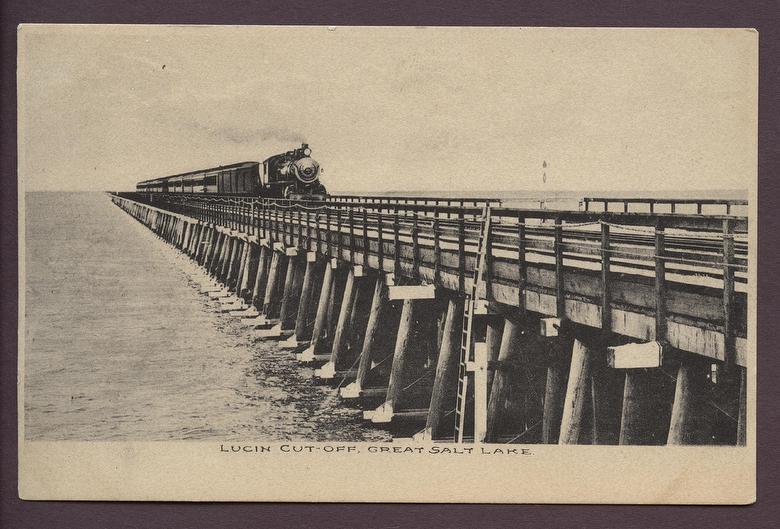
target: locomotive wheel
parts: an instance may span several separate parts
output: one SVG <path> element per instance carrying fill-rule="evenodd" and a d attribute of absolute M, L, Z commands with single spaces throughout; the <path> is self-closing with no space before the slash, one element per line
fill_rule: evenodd
<path fill-rule="evenodd" d="M 284 188 L 283 195 L 284 198 L 289 200 L 291 197 L 294 191 L 294 186 L 292 185 L 288 185 L 288 186 Z"/>

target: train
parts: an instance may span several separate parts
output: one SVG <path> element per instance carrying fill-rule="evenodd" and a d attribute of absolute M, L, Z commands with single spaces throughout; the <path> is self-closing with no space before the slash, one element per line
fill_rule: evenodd
<path fill-rule="evenodd" d="M 321 169 L 319 163 L 310 157 L 311 151 L 307 143 L 303 143 L 301 147 L 269 157 L 261 163 L 252 161 L 241 162 L 142 181 L 136 184 L 136 191 L 143 193 L 183 193 L 217 195 L 248 196 L 267 198 L 282 198 L 296 200 L 325 200 L 327 196 L 326 188 L 320 181 Z"/>

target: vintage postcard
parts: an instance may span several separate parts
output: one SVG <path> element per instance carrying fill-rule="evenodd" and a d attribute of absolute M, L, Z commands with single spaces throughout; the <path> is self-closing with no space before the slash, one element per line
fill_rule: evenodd
<path fill-rule="evenodd" d="M 758 33 L 751 29 L 669 29 L 23 25 L 18 30 L 20 280 L 19 349 L 19 496 L 31 500 L 96 500 L 637 503 L 747 504 L 755 500 L 757 105 Z"/>

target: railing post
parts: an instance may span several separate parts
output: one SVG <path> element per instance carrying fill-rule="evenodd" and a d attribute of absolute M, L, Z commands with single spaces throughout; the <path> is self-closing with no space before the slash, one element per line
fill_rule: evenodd
<path fill-rule="evenodd" d="M 363 209 L 362 221 L 363 257 L 363 265 L 366 270 L 369 266 L 369 262 L 368 258 L 369 254 L 370 246 L 368 235 L 368 216 L 367 209 L 365 206 Z"/>
<path fill-rule="evenodd" d="M 418 231 L 419 227 L 418 222 L 418 213 L 415 209 L 414 212 L 412 227 L 413 260 L 413 273 L 416 279 L 419 279 L 419 268 L 420 264 L 419 247 L 419 236 Z"/>
<path fill-rule="evenodd" d="M 332 236 L 330 228 L 330 208 L 326 208 L 326 246 L 328 258 L 332 260 L 332 246 L 331 242 L 332 240 Z"/>
<path fill-rule="evenodd" d="M 350 242 L 349 240 L 350 248 L 350 263 L 354 265 L 355 263 L 355 247 L 354 224 L 354 210 L 351 206 L 348 211 L 349 232 Z"/>
<path fill-rule="evenodd" d="M 724 321 L 723 329 L 724 339 L 724 362 L 727 368 L 733 365 L 735 361 L 735 342 L 733 330 L 733 313 L 735 289 L 733 264 L 734 262 L 734 221 L 726 218 L 723 222 L 723 299 Z"/>
<path fill-rule="evenodd" d="M 384 262 L 383 229 L 383 218 L 381 205 L 380 203 L 380 208 L 377 213 L 377 222 L 378 244 L 378 266 L 380 273 L 384 271 Z"/>
<path fill-rule="evenodd" d="M 526 229 L 524 216 L 518 216 L 517 235 L 518 239 L 517 244 L 518 255 L 517 259 L 518 279 L 518 304 L 522 317 L 526 312 L 526 299 L 525 294 L 527 282 L 527 274 L 525 252 L 526 239 L 525 234 Z"/>
<path fill-rule="evenodd" d="M 562 217 L 558 214 L 555 218 L 554 239 L 555 266 L 556 288 L 556 303 L 557 317 L 564 318 L 565 314 L 564 271 L 562 240 Z"/>
<path fill-rule="evenodd" d="M 459 292 L 461 293 L 465 293 L 465 225 L 464 213 L 461 208 L 458 213 L 458 248 Z"/>
<path fill-rule="evenodd" d="M 341 224 L 341 207 L 337 208 L 336 231 L 336 238 L 337 236 L 336 245 L 336 254 L 338 259 L 341 260 L 342 256 L 342 247 Z"/>
<path fill-rule="evenodd" d="M 396 204 L 393 209 L 393 221 L 394 243 L 394 278 L 397 285 L 400 278 L 401 273 L 400 260 L 400 244 L 398 211 L 398 207 Z"/>
<path fill-rule="evenodd" d="M 611 298 L 609 278 L 611 264 L 610 259 L 611 255 L 610 250 L 610 226 L 605 222 L 601 222 L 601 283 L 602 295 L 601 320 L 602 330 L 606 332 L 611 331 Z"/>
<path fill-rule="evenodd" d="M 655 316 L 656 322 L 655 328 L 656 334 L 656 341 L 662 344 L 666 343 L 667 334 L 666 317 L 666 299 L 665 276 L 665 233 L 663 221 L 659 218 L 656 222 L 655 227 L 655 282 L 656 312 Z"/>
<path fill-rule="evenodd" d="M 434 210 L 434 217 L 432 226 L 434 238 L 434 284 L 437 288 L 441 282 L 440 276 L 441 272 L 441 255 L 440 232 L 438 204 L 438 199 L 437 202 L 437 206 Z"/>

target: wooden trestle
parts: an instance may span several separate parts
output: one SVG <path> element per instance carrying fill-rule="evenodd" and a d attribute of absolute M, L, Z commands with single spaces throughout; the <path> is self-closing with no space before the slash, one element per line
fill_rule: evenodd
<path fill-rule="evenodd" d="M 747 345 L 747 218 L 737 216 L 507 209 L 494 200 L 430 199 L 415 200 L 344 197 L 317 203 L 188 195 L 112 193 L 112 201 L 190 257 L 200 271 L 201 290 L 261 339 L 275 339 L 302 363 L 316 366 L 317 380 L 335 385 L 345 405 L 362 407 L 365 420 L 401 436 L 445 442 L 599 444 L 744 444 L 746 439 L 746 364 L 751 352 Z"/>

